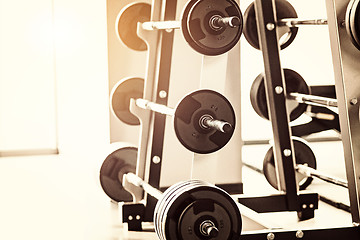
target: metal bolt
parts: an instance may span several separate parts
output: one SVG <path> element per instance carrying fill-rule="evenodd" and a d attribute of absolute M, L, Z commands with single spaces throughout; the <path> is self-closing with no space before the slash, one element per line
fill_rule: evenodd
<path fill-rule="evenodd" d="M 352 105 L 356 105 L 358 102 L 357 98 L 352 98 L 350 101 L 351 106 Z"/>
<path fill-rule="evenodd" d="M 159 156 L 154 156 L 152 159 L 153 163 L 156 164 L 160 163 L 161 160 Z"/>
<path fill-rule="evenodd" d="M 346 25 L 346 24 L 345 20 L 342 20 L 340 25 L 341 27 L 345 27 Z"/>
<path fill-rule="evenodd" d="M 275 91 L 278 95 L 279 94 L 283 93 L 283 87 L 279 86 L 275 87 Z"/>
<path fill-rule="evenodd" d="M 291 152 L 292 153 L 290 149 L 284 149 L 283 153 L 285 157 L 287 157 L 291 156 Z"/>
<path fill-rule="evenodd" d="M 309 206 L 311 209 L 314 208 L 314 204 L 310 204 Z"/>
<path fill-rule="evenodd" d="M 199 138 L 199 135 L 195 132 L 193 132 L 192 135 L 192 137 L 197 138 L 195 139 Z"/>
<path fill-rule="evenodd" d="M 133 216 L 131 215 L 129 215 L 128 218 L 128 220 L 132 221 L 133 220 Z"/>
<path fill-rule="evenodd" d="M 270 31 L 274 30 L 275 26 L 276 25 L 272 23 L 268 23 L 266 26 L 266 28 Z"/>
<path fill-rule="evenodd" d="M 296 238 L 300 239 L 304 237 L 304 232 L 300 230 L 299 229 L 296 233 Z"/>
<path fill-rule="evenodd" d="M 140 220 L 141 219 L 140 215 L 136 215 L 136 220 Z"/>
<path fill-rule="evenodd" d="M 163 90 L 162 89 L 159 93 L 159 97 L 162 98 L 162 99 L 167 97 L 167 92 Z"/>
<path fill-rule="evenodd" d="M 306 203 L 305 205 L 304 203 L 302 206 L 303 209 L 306 209 L 307 207 Z"/>
<path fill-rule="evenodd" d="M 267 240 L 274 240 L 275 238 L 275 237 L 274 233 L 268 233 L 267 236 Z"/>

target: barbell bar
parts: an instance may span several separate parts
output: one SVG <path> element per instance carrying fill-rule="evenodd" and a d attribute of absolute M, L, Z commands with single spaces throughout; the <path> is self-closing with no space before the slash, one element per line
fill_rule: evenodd
<path fill-rule="evenodd" d="M 220 0 L 216 1 L 210 0 L 189 0 L 183 10 L 180 21 L 173 20 L 161 21 L 150 21 L 151 9 L 151 5 L 144 3 L 131 4 L 125 7 L 120 13 L 117 20 L 117 27 L 118 35 L 122 42 L 130 48 L 141 51 L 146 50 L 146 45 L 144 41 L 137 36 L 137 23 L 139 22 L 142 29 L 150 31 L 155 30 L 160 30 L 171 31 L 174 29 L 181 29 L 184 37 L 188 44 L 196 51 L 205 55 L 219 55 L 225 53 L 234 47 L 239 40 L 242 33 L 242 27 L 243 23 L 241 10 L 235 0 Z"/>
<path fill-rule="evenodd" d="M 320 106 L 331 107 L 338 107 L 338 104 L 337 99 L 324 97 L 306 94 L 296 93 L 289 93 L 289 94 L 285 96 L 290 100 L 294 100 L 299 103 L 304 103 L 308 105 Z"/>
<path fill-rule="evenodd" d="M 210 114 L 205 114 L 200 117 L 199 122 L 199 126 L 204 129 L 213 129 L 224 133 L 228 133 L 234 130 L 231 124 L 225 121 L 218 120 L 213 118 Z M 148 109 L 155 112 L 166 115 L 171 116 L 175 116 L 176 112 L 176 109 L 171 108 L 164 105 L 155 103 L 144 99 L 136 99 L 135 101 L 137 106 L 144 109 Z"/>
<path fill-rule="evenodd" d="M 327 174 L 319 171 L 308 166 L 306 165 L 308 164 L 297 164 L 295 168 L 297 172 L 298 172 L 308 177 L 312 177 L 331 183 L 335 185 L 341 186 L 345 188 L 348 188 L 348 182 L 344 180 Z"/>
<path fill-rule="evenodd" d="M 285 19 L 279 19 L 276 23 L 277 26 L 297 27 L 299 26 L 308 25 L 326 25 L 328 24 L 327 19 L 307 19 L 287 18 Z"/>
<path fill-rule="evenodd" d="M 288 110 L 290 114 L 290 121 L 294 120 L 301 116 L 307 110 L 307 106 L 309 105 L 325 107 L 337 107 L 338 104 L 337 99 L 319 96 L 311 95 L 310 88 L 300 74 L 293 70 L 289 69 L 284 69 L 284 75 L 285 85 L 286 91 L 285 96 L 287 100 L 287 104 Z M 267 100 L 265 91 L 265 87 L 264 74 L 262 73 L 257 76 L 252 85 L 250 91 L 250 98 L 253 108 L 258 115 L 266 119 L 269 119 L 268 115 Z M 277 86 L 274 90 L 276 94 L 282 94 L 284 91 L 283 87 Z"/>
<path fill-rule="evenodd" d="M 223 95 L 212 90 L 205 89 L 192 92 L 184 97 L 177 105 L 175 109 L 171 108 L 167 106 L 143 99 L 144 79 L 131 77 L 120 80 L 112 89 L 110 98 L 111 108 L 114 114 L 122 121 L 128 124 L 135 125 L 139 125 L 140 121 L 135 115 L 131 113 L 129 108 L 131 99 L 134 99 L 135 106 L 162 114 L 168 115 L 173 117 L 174 130 L 178 139 L 182 145 L 191 151 L 204 154 L 214 152 L 225 146 L 232 136 L 235 126 L 235 113 L 230 103 Z"/>
<path fill-rule="evenodd" d="M 229 27 L 236 28 L 234 27 L 239 27 L 241 23 L 241 21 L 238 16 L 226 17 L 222 17 L 219 15 L 215 15 L 209 20 L 209 24 L 208 22 L 210 28 L 216 31 L 221 30 L 224 26 L 224 28 Z M 146 30 L 165 30 L 180 29 L 181 27 L 181 22 L 179 21 L 148 21 L 150 22 L 145 22 L 141 24 L 142 28 Z"/>

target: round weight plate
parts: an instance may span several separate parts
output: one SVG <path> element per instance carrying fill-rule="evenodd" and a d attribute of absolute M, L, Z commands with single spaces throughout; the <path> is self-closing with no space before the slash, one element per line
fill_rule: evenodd
<path fill-rule="evenodd" d="M 128 78 L 121 80 L 114 86 L 110 95 L 110 102 L 112 111 L 121 121 L 130 125 L 139 125 L 140 123 L 138 118 L 130 112 L 129 108 L 130 104 L 130 99 L 133 98 L 135 99 L 143 97 L 144 79 L 140 78 Z"/>
<path fill-rule="evenodd" d="M 221 94 L 211 90 L 198 90 L 188 95 L 184 98 L 181 101 L 177 106 L 174 118 L 174 127 L 177 137 L 184 147 L 185 147 L 191 151 L 197 153 L 206 154 L 214 152 L 225 146 L 232 136 L 233 130 L 227 133 L 220 132 L 210 128 L 204 129 L 200 127 L 200 119 L 205 115 L 209 115 L 214 119 L 225 121 L 231 124 L 232 127 L 235 128 L 235 113 L 229 101 Z"/>
<path fill-rule="evenodd" d="M 137 35 L 137 22 L 145 22 L 150 20 L 151 12 L 151 5 L 147 3 L 143 3 L 139 2 L 140 3 L 134 3 L 129 5 L 122 9 L 117 18 L 116 25 L 116 31 L 118 36 L 125 45 L 131 49 L 139 51 L 143 51 L 147 50 L 147 46 L 145 42 Z"/>
<path fill-rule="evenodd" d="M 132 195 L 123 188 L 121 180 L 123 175 L 129 172 L 135 173 L 136 168 L 137 156 L 137 148 L 133 147 L 127 146 L 118 149 L 110 153 L 104 161 L 101 167 L 100 172 L 100 182 L 103 189 L 106 194 L 113 200 L 117 202 L 132 202 Z"/>
<path fill-rule="evenodd" d="M 306 164 L 310 167 L 314 169 L 317 167 L 315 155 L 311 149 L 304 140 L 299 138 L 293 137 L 293 141 L 295 154 L 296 164 Z M 273 147 L 271 147 L 266 154 L 264 159 L 263 166 L 263 171 L 266 178 L 270 185 L 276 189 L 278 189 L 277 178 L 276 174 L 274 158 Z M 296 173 L 296 180 L 299 186 L 299 190 L 304 190 L 310 185 L 312 181 L 312 177 L 307 177 L 297 172 Z"/>
<path fill-rule="evenodd" d="M 360 0 L 353 0 L 349 2 L 347 9 L 345 23 L 346 28 L 347 32 L 349 35 L 352 42 L 356 48 L 360 50 Z"/>
<path fill-rule="evenodd" d="M 244 14 L 244 35 L 247 40 L 251 46 L 257 49 L 260 49 L 257 27 L 254 2 L 249 5 Z M 276 8 L 276 15 L 277 19 L 296 18 L 298 17 L 296 11 L 290 3 L 285 0 L 275 0 Z M 292 43 L 296 36 L 298 29 L 297 27 L 291 27 L 291 28 L 284 26 L 280 26 L 282 27 L 277 27 L 280 40 L 279 41 L 280 48 L 283 49 L 290 45 Z"/>
<path fill-rule="evenodd" d="M 256 113 L 260 116 L 268 120 L 269 119 L 268 112 L 267 102 L 265 89 L 264 74 L 258 75 L 254 81 L 251 87 L 250 92 L 250 98 L 251 104 Z M 295 93 L 310 94 L 310 89 L 303 78 L 296 72 L 292 70 L 288 69 L 284 69 L 285 82 L 286 90 L 287 94 L 291 93 Z M 295 105 L 291 110 L 290 117 L 290 121 L 294 120 L 301 116 L 307 109 L 307 105 L 302 103 Z M 295 101 L 289 100 L 287 104 Z"/>
<path fill-rule="evenodd" d="M 221 189 L 204 182 L 196 180 L 190 180 L 190 181 L 179 183 L 165 191 L 162 199 L 156 205 L 154 217 L 155 229 L 158 235 L 161 240 L 171 239 L 175 240 L 186 239 L 192 240 L 199 239 L 225 239 L 223 240 L 237 239 L 241 236 L 242 222 L 239 208 L 235 202 L 226 192 Z M 200 226 L 205 220 L 210 220 L 215 226 L 219 230 L 217 238 L 205 237 L 200 232 Z"/>
<path fill-rule="evenodd" d="M 193 49 L 198 52 L 205 55 L 219 55 L 225 53 L 234 47 L 240 39 L 243 23 L 241 10 L 235 1 L 231 0 L 190 0 L 187 4 L 182 14 L 181 26 L 184 38 Z M 237 16 L 240 21 L 240 25 L 236 27 L 223 27 L 216 30 L 210 27 L 210 19 L 214 16 L 226 17 Z"/>

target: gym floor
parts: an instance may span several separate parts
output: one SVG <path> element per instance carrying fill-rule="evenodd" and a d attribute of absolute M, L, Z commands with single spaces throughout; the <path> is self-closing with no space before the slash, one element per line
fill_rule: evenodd
<path fill-rule="evenodd" d="M 153 231 L 135 232 L 128 232 L 126 225 L 122 225 L 120 221 L 120 207 L 110 201 L 102 191 L 98 181 L 98 173 L 101 162 L 100 157 L 96 154 L 90 153 L 69 156 L 61 155 L 21 157 L 6 157 L 0 158 L 0 188 L 1 194 L 0 203 L 0 239 L 9 240 L 29 239 L 33 240 L 65 240 L 81 239 L 88 240 L 113 240 L 118 239 L 125 240 L 158 239 Z M 246 215 L 268 227 L 279 227 L 287 229 L 332 228 L 336 227 L 351 226 L 351 215 L 343 210 L 339 210 L 324 203 L 320 202 L 319 208 L 315 213 L 315 218 L 299 223 L 295 212 L 256 214 L 241 206 L 242 214 Z M 331 175 L 345 179 L 344 163 L 341 142 L 332 142 L 309 143 L 317 158 L 318 169 Z M 248 195 L 262 195 L 275 192 L 261 174 L 244 167 L 243 171 L 244 193 Z M 314 180 L 308 190 L 318 193 L 339 202 L 349 204 L 347 189 Z M 251 145 L 243 147 L 243 157 L 245 161 L 261 168 L 263 158 L 269 147 L 268 145 Z M 257 230 L 262 228 L 244 216 L 243 217 L 243 231 Z M 152 229 L 152 225 L 144 225 L 148 229 Z"/>

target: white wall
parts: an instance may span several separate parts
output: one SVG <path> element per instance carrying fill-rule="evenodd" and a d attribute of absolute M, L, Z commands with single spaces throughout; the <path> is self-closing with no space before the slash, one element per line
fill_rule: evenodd
<path fill-rule="evenodd" d="M 101 144 L 109 144 L 108 109 L 108 94 L 106 16 L 106 1 L 71 1 L 57 0 L 9 1 L 1 0 L 1 55 L 0 106 L 0 150 L 12 150 L 54 148 L 58 147 L 62 153 L 68 153 L 79 152 L 99 148 Z"/>
<path fill-rule="evenodd" d="M 64 0 L 54 0 L 54 6 L 56 50 L 56 73 L 58 94 L 59 138 L 59 148 L 61 153 L 81 153 L 83 151 L 91 151 L 96 150 L 109 143 L 108 96 L 107 54 L 106 11 L 106 1 Z"/>
<path fill-rule="evenodd" d="M 89 149 L 109 142 L 109 132 L 107 46 L 106 1 L 88 1 L 52 0 L 43 0 L 14 2 L 1 0 L 1 46 L 0 113 L 0 149 L 37 148 L 56 148 L 56 122 L 58 121 L 59 147 L 62 152 L 71 152 Z M 283 66 L 297 70 L 311 84 L 330 84 L 334 82 L 328 35 L 326 26 L 301 27 L 296 39 L 291 46 L 281 52 Z M 256 115 L 249 102 L 249 89 L 253 80 L 263 69 L 261 52 L 252 48 L 242 35 L 242 93 L 242 112 L 243 136 L 244 140 L 271 138 L 270 124 Z M 307 18 L 327 18 L 323 1 L 302 0 L 304 1 L 291 1 L 298 13 L 299 17 Z M 120 130 L 123 139 L 137 139 L 129 126 L 123 125 L 124 131 Z M 244 13 L 251 0 L 242 0 L 240 6 Z M 55 56 L 52 38 L 53 32 L 55 37 Z M 58 118 L 56 118 L 56 100 L 58 103 Z M 55 82 L 57 89 L 57 99 L 54 92 Z M 56 27 L 52 29 L 52 17 Z M 46 139 L 41 141 L 39 133 Z M 144 75 L 142 66 L 139 74 Z M 125 51 L 124 60 L 128 57 Z M 139 67 L 134 65 L 130 70 Z M 54 6 L 54 16 L 52 11 Z"/>
<path fill-rule="evenodd" d="M 1 0 L 0 15 L 1 19 L 0 36 L 1 41 L 0 46 L 0 118 L 0 152 L 11 152 L 35 150 L 53 150 L 57 148 L 56 127 L 55 79 L 54 45 L 53 40 L 52 11 L 52 0 L 22 1 L 9 1 Z"/>

